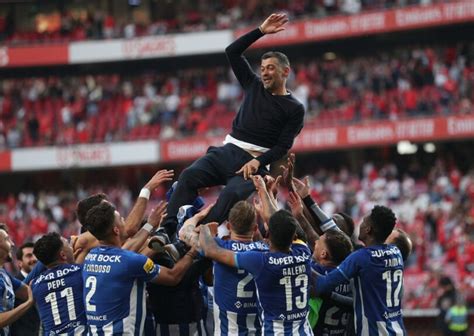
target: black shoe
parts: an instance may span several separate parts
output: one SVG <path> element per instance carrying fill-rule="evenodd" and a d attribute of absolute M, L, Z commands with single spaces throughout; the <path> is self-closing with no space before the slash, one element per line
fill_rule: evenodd
<path fill-rule="evenodd" d="M 176 262 L 184 256 L 190 249 L 185 243 L 179 240 L 174 243 L 165 245 L 164 250 L 169 254 L 172 259 Z"/>
<path fill-rule="evenodd" d="M 170 240 L 168 236 L 165 231 L 161 230 L 157 230 L 154 234 L 150 239 L 148 245 L 149 248 L 159 253 L 165 252 L 164 247 L 169 244 L 170 244 Z"/>

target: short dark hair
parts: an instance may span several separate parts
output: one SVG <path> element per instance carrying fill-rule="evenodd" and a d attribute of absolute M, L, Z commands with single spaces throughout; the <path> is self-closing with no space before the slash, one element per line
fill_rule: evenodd
<path fill-rule="evenodd" d="M 76 211 L 78 220 L 83 227 L 85 224 L 87 213 L 91 208 L 101 203 L 102 201 L 107 199 L 107 196 L 103 193 L 98 193 L 93 195 L 92 195 L 82 200 L 77 203 L 77 209 Z"/>
<path fill-rule="evenodd" d="M 256 220 L 256 212 L 254 206 L 248 202 L 244 200 L 236 203 L 231 209 L 229 213 L 228 220 L 233 231 L 238 234 L 244 234 L 248 233 L 252 230 L 252 226 Z"/>
<path fill-rule="evenodd" d="M 344 233 L 350 237 L 352 237 L 354 231 L 355 225 L 354 221 L 351 216 L 344 212 L 338 212 L 337 214 L 341 216 L 344 220 L 345 224 L 343 228 L 340 227 L 340 228 Z"/>
<path fill-rule="evenodd" d="M 115 219 L 115 207 L 107 202 L 103 202 L 91 208 L 87 213 L 85 223 L 86 228 L 96 239 L 100 240 L 104 240 L 108 235 L 112 229 Z"/>
<path fill-rule="evenodd" d="M 2 230 L 6 232 L 7 233 L 9 233 L 9 229 L 7 225 L 4 223 L 0 223 L 0 230 Z"/>
<path fill-rule="evenodd" d="M 408 235 L 405 231 L 399 228 L 397 228 L 393 229 L 399 233 L 397 236 L 391 243 L 398 247 L 401 253 L 403 261 L 407 260 L 411 252 L 412 248 L 412 244 L 411 240 Z"/>
<path fill-rule="evenodd" d="M 261 56 L 261 60 L 264 60 L 270 58 L 275 58 L 277 59 L 279 64 L 284 67 L 290 67 L 290 63 L 288 58 L 284 53 L 277 51 L 268 51 Z"/>
<path fill-rule="evenodd" d="M 325 242 L 330 254 L 332 262 L 338 265 L 353 251 L 353 246 L 351 241 L 349 237 L 343 232 L 339 230 L 334 229 L 330 229 L 325 232 Z"/>
<path fill-rule="evenodd" d="M 63 242 L 60 235 L 56 232 L 52 232 L 45 235 L 38 240 L 34 245 L 33 253 L 40 262 L 47 266 L 54 262 L 58 260 L 60 252 L 63 247 Z"/>
<path fill-rule="evenodd" d="M 270 218 L 269 223 L 269 228 L 270 240 L 273 246 L 280 250 L 284 250 L 290 247 L 296 232 L 296 228 L 298 224 L 296 220 L 291 213 L 285 210 L 279 210 L 273 214 Z"/>
<path fill-rule="evenodd" d="M 25 243 L 19 247 L 16 253 L 16 256 L 17 260 L 22 260 L 24 254 L 23 249 L 26 248 L 34 248 L 34 245 L 36 245 L 32 242 L 27 242 Z"/>
<path fill-rule="evenodd" d="M 301 240 L 306 243 L 308 242 L 307 234 L 306 233 L 301 226 L 300 222 L 298 221 L 297 220 L 297 224 L 295 232 L 296 236 L 297 239 Z"/>
<path fill-rule="evenodd" d="M 395 226 L 396 222 L 396 216 L 390 208 L 383 206 L 377 205 L 373 207 L 370 216 L 371 226 L 374 233 L 374 236 L 378 242 L 384 242 L 390 234 Z"/>

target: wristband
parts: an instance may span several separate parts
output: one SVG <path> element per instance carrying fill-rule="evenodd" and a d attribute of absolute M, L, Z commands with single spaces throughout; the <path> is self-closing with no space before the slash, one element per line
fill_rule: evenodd
<path fill-rule="evenodd" d="M 142 228 L 144 230 L 148 232 L 148 233 L 152 233 L 150 232 L 154 231 L 154 227 L 149 223 L 146 223 Z"/>
<path fill-rule="evenodd" d="M 330 218 L 330 219 L 320 225 L 321 230 L 324 232 L 325 232 L 330 229 L 335 229 L 337 230 L 338 228 L 336 224 L 332 218 Z"/>
<path fill-rule="evenodd" d="M 151 192 L 150 191 L 148 188 L 142 188 L 140 192 L 139 197 L 144 198 L 148 200 L 149 200 Z"/>

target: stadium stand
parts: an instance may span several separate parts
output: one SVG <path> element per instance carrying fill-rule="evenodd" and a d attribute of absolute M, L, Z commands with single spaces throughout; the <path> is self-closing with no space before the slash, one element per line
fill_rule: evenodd
<path fill-rule="evenodd" d="M 36 21 L 34 27 L 23 27 L 14 20 L 15 15 L 21 15 L 21 6 L 11 7 L 10 11 L 5 11 L 0 14 L 0 40 L 12 45 L 23 44 L 51 43 L 63 41 L 75 41 L 95 39 L 126 38 L 166 34 L 180 32 L 190 32 L 232 28 L 254 24 L 259 21 L 269 12 L 277 10 L 287 12 L 294 19 L 298 19 L 310 17 L 322 17 L 340 14 L 354 14 L 364 11 L 376 10 L 432 2 L 419 0 L 406 1 L 398 0 L 383 0 L 365 1 L 357 0 L 331 1 L 311 1 L 307 0 L 291 1 L 284 0 L 260 1 L 208 1 L 176 1 L 159 4 L 149 1 L 149 11 L 137 10 L 135 16 L 125 12 L 113 11 L 114 6 L 108 6 L 99 10 L 84 3 L 76 3 L 55 5 L 39 8 L 35 12 Z"/>
<path fill-rule="evenodd" d="M 277 10 L 288 12 L 292 20 L 301 20 L 299 27 L 318 19 L 355 18 L 409 7 L 439 9 L 443 5 L 463 2 L 438 0 L 357 0 L 183 1 L 142 1 L 141 7 L 105 0 L 92 9 L 86 2 L 52 2 L 40 7 L 27 3 L 12 3 L 0 9 L 0 189 L 0 223 L 6 223 L 17 246 L 51 231 L 61 232 L 67 238 L 80 230 L 74 211 L 78 200 L 96 192 L 105 192 L 121 214 L 128 214 L 145 176 L 159 164 L 178 170 L 202 153 L 216 139 L 220 142 L 229 129 L 242 98 L 241 88 L 221 55 L 204 55 L 160 54 L 121 56 L 108 63 L 72 61 L 69 57 L 50 63 L 30 63 L 30 55 L 16 66 L 12 55 L 21 48 L 63 45 L 124 41 L 132 43 L 144 37 L 165 37 L 169 34 L 228 30 L 230 36 L 237 36 L 257 23 L 270 12 Z M 368 33 L 349 31 L 343 40 L 331 39 L 331 32 L 321 40 L 307 38 L 287 45 L 280 41 L 274 45 L 289 53 L 294 72 L 287 85 L 307 108 L 304 133 L 305 145 L 295 144 L 298 152 L 297 176 L 310 175 L 312 196 L 328 214 L 344 211 L 352 215 L 357 225 L 374 204 L 386 204 L 397 214 L 398 226 L 408 232 L 415 247 L 406 265 L 403 302 L 409 334 L 436 336 L 434 321 L 449 282 L 466 295 L 472 309 L 474 305 L 474 165 L 470 156 L 474 131 L 474 43 L 469 39 L 474 13 L 471 18 L 439 24 L 416 24 L 406 29 L 390 28 Z M 393 125 L 393 129 L 406 122 L 413 122 L 405 133 L 388 141 L 375 139 L 345 147 L 340 138 L 342 133 L 358 127 Z M 122 151 L 122 142 L 139 144 L 144 139 L 157 145 L 150 159 L 138 162 L 117 160 L 108 147 L 95 152 L 96 146 L 112 144 Z M 419 147 L 418 153 L 404 156 L 397 154 L 394 145 L 411 131 Z M 219 188 L 204 192 L 206 203 L 212 203 L 219 194 Z M 328 129 L 335 130 L 336 145 L 323 143 Z M 438 137 L 438 120 L 446 123 L 449 136 Z M 427 120 L 434 130 L 427 138 L 419 124 Z M 420 151 L 427 140 L 436 144 L 436 152 Z M 282 190 L 279 198 L 280 206 L 284 208 L 288 195 Z M 248 53 L 253 66 L 259 66 L 253 50 Z M 163 199 L 166 189 L 155 192 L 155 199 Z M 466 155 L 450 156 L 460 146 Z M 474 7 L 465 1 L 468 18 Z M 14 154 L 24 154 L 19 165 Z M 35 150 L 41 150 L 41 159 L 33 155 Z M 35 16 L 35 23 L 24 16 Z M 172 157 L 170 147 L 179 154 Z M 88 159 L 98 153 L 104 157 Z M 45 155 L 50 149 L 55 158 Z M 326 131 L 318 136 L 318 128 Z"/>
<path fill-rule="evenodd" d="M 111 74 L 0 80 L 0 146 L 10 148 L 41 145 L 68 145 L 78 143 L 149 139 L 158 136 L 162 139 L 195 135 L 223 134 L 229 127 L 241 98 L 241 89 L 227 67 L 211 68 L 187 68 L 176 72 L 158 73 L 150 69 L 142 74 Z M 333 126 L 371 120 L 396 120 L 426 116 L 439 116 L 472 114 L 474 97 L 474 70 L 472 60 L 474 56 L 474 43 L 467 42 L 448 46 L 434 44 L 416 47 L 401 47 L 391 51 L 378 51 L 374 54 L 353 57 L 297 59 L 292 63 L 296 73 L 288 85 L 307 108 L 306 126 Z"/>

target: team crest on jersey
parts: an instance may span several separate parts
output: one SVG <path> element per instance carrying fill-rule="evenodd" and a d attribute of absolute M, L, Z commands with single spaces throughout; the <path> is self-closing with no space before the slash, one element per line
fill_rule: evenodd
<path fill-rule="evenodd" d="M 150 259 L 148 258 L 146 262 L 143 267 L 146 273 L 150 273 L 154 268 L 154 262 Z"/>

